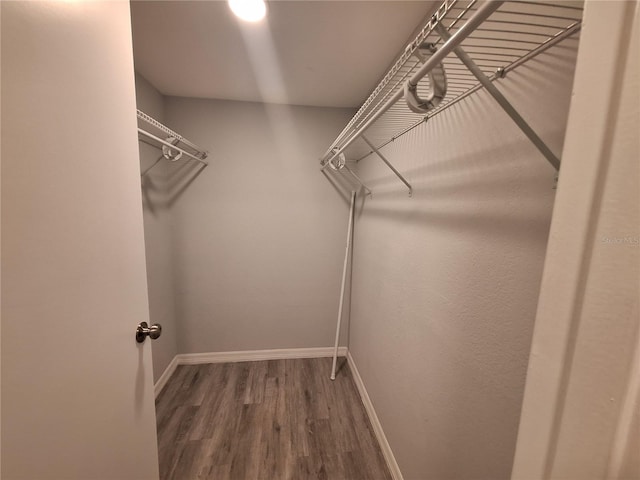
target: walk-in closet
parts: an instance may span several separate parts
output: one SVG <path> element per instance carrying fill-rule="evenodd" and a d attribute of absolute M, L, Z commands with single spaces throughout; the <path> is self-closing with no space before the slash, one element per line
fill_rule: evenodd
<path fill-rule="evenodd" d="M 286 480 L 554 480 L 640 480 L 640 69 L 640 1 L 497 0 L 335 1 L 222 0 L 218 1 L 0 1 L 2 124 L 1 242 L 2 264 L 0 478 L 7 480 Z"/>

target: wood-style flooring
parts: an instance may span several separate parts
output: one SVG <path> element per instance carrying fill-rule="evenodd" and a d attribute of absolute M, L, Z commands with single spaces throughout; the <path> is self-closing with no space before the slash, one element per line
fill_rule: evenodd
<path fill-rule="evenodd" d="M 320 358 L 179 366 L 157 399 L 157 421 L 161 480 L 184 480 L 201 479 L 224 480 L 280 479 L 373 480 L 387 480 L 391 478 L 345 359 L 339 359 L 340 370 L 335 381 L 328 379 L 332 359 Z"/>

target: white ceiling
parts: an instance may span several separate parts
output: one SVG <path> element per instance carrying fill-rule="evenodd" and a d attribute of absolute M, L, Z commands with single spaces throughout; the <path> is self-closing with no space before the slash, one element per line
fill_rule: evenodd
<path fill-rule="evenodd" d="M 131 3 L 135 69 L 165 95 L 338 107 L 356 107 L 365 99 L 409 40 L 412 34 L 438 2 L 430 1 L 272 1 L 268 3 L 267 19 L 259 24 L 243 23 L 235 18 L 224 1 L 135 1 Z"/>

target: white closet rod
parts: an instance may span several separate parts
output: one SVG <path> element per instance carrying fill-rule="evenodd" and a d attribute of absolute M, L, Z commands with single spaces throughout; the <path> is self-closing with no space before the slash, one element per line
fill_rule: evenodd
<path fill-rule="evenodd" d="M 207 158 L 208 153 L 182 136 L 161 123 L 145 113 L 138 109 L 137 114 L 138 119 L 150 125 L 158 131 L 169 135 L 165 140 L 156 135 L 142 128 L 138 127 L 138 133 L 153 140 L 166 147 L 172 152 L 179 152 L 181 156 L 185 156 L 206 166 L 209 164 L 203 160 Z M 190 152 L 181 147 L 181 143 L 194 151 Z M 163 151 L 163 156 L 168 159 L 173 160 L 178 160 L 169 157 L 165 151 Z M 145 173 L 153 167 L 152 165 Z"/>
<path fill-rule="evenodd" d="M 407 82 L 412 86 L 416 86 L 421 79 L 425 76 L 462 42 L 469 35 L 503 4 L 503 0 L 492 0 L 481 6 L 469 20 L 461 27 L 433 54 Z M 385 104 L 370 117 L 368 121 L 355 131 L 349 139 L 339 148 L 330 149 L 326 152 L 321 161 L 323 169 L 335 158 L 342 153 L 399 100 L 404 96 L 404 86 L 402 86 L 389 98 Z"/>
<path fill-rule="evenodd" d="M 207 157 L 208 153 L 204 151 L 199 147 L 186 139 L 182 136 L 161 123 L 142 111 L 137 108 L 137 118 L 176 139 L 187 146 L 198 152 L 198 156 L 199 156 L 203 159 Z"/>
<path fill-rule="evenodd" d="M 172 150 L 178 151 L 184 155 L 205 165 L 205 166 L 209 164 L 202 159 L 184 150 L 171 143 L 160 138 L 138 127 L 138 132 L 143 135 L 156 141 L 168 147 Z"/>
<path fill-rule="evenodd" d="M 580 31 L 582 26 L 580 22 L 576 22 L 564 30 L 558 33 L 549 38 L 536 48 L 516 61 L 501 69 L 488 78 L 492 82 L 503 77 L 509 72 L 564 40 Z M 432 117 L 449 108 L 484 87 L 482 83 L 478 83 L 466 91 L 428 113 L 425 117 L 414 123 L 377 146 L 378 151 L 379 150 L 411 131 Z M 376 152 L 372 150 L 355 160 L 356 163 Z M 526 2 L 524 1 L 520 3 L 532 4 L 536 2 Z"/>

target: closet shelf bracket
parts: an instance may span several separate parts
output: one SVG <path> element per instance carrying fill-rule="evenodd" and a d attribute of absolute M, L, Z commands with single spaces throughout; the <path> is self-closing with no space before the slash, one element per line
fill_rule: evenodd
<path fill-rule="evenodd" d="M 329 161 L 325 162 L 322 166 L 320 170 L 321 172 L 328 171 L 334 171 L 339 173 L 343 178 L 347 179 L 347 182 L 351 183 L 343 172 L 343 169 L 347 171 L 352 179 L 356 181 L 360 188 L 364 190 L 368 196 L 372 195 L 371 189 L 366 186 L 355 172 L 346 165 L 346 160 L 344 154 L 337 154 Z"/>
<path fill-rule="evenodd" d="M 408 188 L 408 194 L 411 198 L 412 194 L 412 186 L 400 173 L 385 157 L 366 137 L 363 133 L 361 136 L 362 139 L 372 150 L 392 171 Z"/>
<path fill-rule="evenodd" d="M 557 157 L 517 111 L 500 91 L 486 75 L 482 71 L 460 45 L 456 45 L 452 50 L 460 60 L 476 78 L 480 83 L 497 102 L 507 114 L 557 171 L 560 167 L 560 161 Z M 439 36 L 447 43 L 452 37 L 442 24 L 437 24 L 435 29 Z"/>

